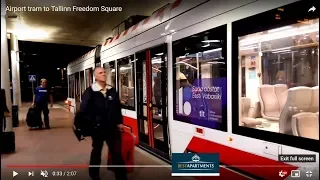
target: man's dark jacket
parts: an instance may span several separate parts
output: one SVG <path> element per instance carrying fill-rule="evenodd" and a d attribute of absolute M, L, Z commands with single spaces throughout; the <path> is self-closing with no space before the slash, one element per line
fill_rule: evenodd
<path fill-rule="evenodd" d="M 99 91 L 95 90 L 92 86 L 85 90 L 82 96 L 82 100 L 80 106 L 80 111 L 76 114 L 75 121 L 75 126 L 82 131 L 84 136 L 88 136 L 92 135 L 92 130 L 93 130 L 99 127 L 102 128 L 108 132 L 113 132 L 118 130 L 117 124 L 118 125 L 123 123 L 122 117 L 121 106 L 118 93 L 113 86 L 107 89 L 106 97 Z"/>

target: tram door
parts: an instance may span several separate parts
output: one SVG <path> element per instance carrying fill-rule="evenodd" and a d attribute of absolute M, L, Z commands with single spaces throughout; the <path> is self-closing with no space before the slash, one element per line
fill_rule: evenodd
<path fill-rule="evenodd" d="M 141 147 L 154 153 L 164 159 L 169 159 L 168 130 L 167 105 L 167 56 L 166 45 L 164 44 L 159 46 L 136 53 L 136 57 L 137 87 L 137 103 L 139 135 L 139 142 Z"/>

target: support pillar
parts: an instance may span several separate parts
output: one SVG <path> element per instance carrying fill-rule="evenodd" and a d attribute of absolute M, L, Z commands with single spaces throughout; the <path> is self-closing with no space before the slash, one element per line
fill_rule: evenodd
<path fill-rule="evenodd" d="M 1 0 L 1 88 L 5 90 L 6 94 L 6 100 L 9 111 L 11 112 L 12 105 L 11 100 L 10 82 L 10 78 L 8 50 L 7 36 L 6 19 L 6 13 L 5 9 L 6 7 L 5 0 Z M 12 120 L 11 118 L 7 118 L 6 127 L 5 131 L 8 132 L 8 131 L 12 131 Z"/>
<path fill-rule="evenodd" d="M 13 101 L 12 105 L 17 106 L 19 106 L 20 92 L 19 85 L 17 84 L 20 84 L 18 76 L 19 72 L 18 74 L 19 67 L 18 69 L 19 63 L 19 55 L 18 42 L 17 37 L 13 34 L 11 32 L 10 36 L 10 40 L 11 48 L 10 46 L 11 52 L 11 67 L 12 79 L 13 97 Z"/>
<path fill-rule="evenodd" d="M 19 125 L 19 100 L 21 96 L 20 94 L 19 83 L 20 85 L 19 76 L 19 72 L 18 74 L 19 68 L 19 53 L 18 40 L 15 34 L 11 33 L 10 36 L 10 45 L 11 63 L 12 83 L 13 94 L 12 113 L 12 119 L 13 127 L 18 127 Z"/>
<path fill-rule="evenodd" d="M 18 97 L 18 105 L 20 108 L 22 104 L 21 97 L 21 87 L 20 72 L 20 58 L 19 56 L 20 54 L 21 53 L 17 52 L 17 81 Z"/>
<path fill-rule="evenodd" d="M 6 5 L 5 0 L 1 0 L 1 88 L 5 90 L 7 106 L 10 112 L 12 112 L 10 84 L 9 68 L 8 47 L 7 38 L 6 17 Z M 1 153 L 14 152 L 15 150 L 15 135 L 12 128 L 12 118 L 10 117 L 6 119 L 4 132 L 1 133 Z"/>

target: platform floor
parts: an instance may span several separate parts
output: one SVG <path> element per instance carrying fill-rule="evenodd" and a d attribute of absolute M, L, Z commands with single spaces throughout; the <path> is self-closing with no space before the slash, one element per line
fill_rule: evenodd
<path fill-rule="evenodd" d="M 54 105 L 54 107 L 50 109 L 50 116 L 51 130 L 34 130 L 30 131 L 25 122 L 26 113 L 31 104 L 25 104 L 20 108 L 19 112 L 20 124 L 18 128 L 13 128 L 16 136 L 16 152 L 12 154 L 7 154 L 1 155 L 1 177 L 5 179 L 77 179 L 90 179 L 88 176 L 88 168 L 68 168 L 70 169 L 44 167 L 38 168 L 30 167 L 32 165 L 84 165 L 88 164 L 91 147 L 91 140 L 89 139 L 84 141 L 78 142 L 72 131 L 73 119 L 73 114 L 69 112 L 59 104 Z M 194 178 L 171 177 L 171 169 L 169 165 L 144 151 L 136 147 L 135 154 L 135 165 L 163 165 L 168 167 L 139 167 L 134 169 L 134 172 L 129 175 L 129 179 L 135 180 L 150 179 L 192 179 Z M 56 177 L 52 176 L 52 171 L 76 171 L 76 177 Z M 114 178 L 113 172 L 107 170 L 107 168 L 100 168 L 101 179 L 113 180 Z M 105 146 L 103 150 L 102 165 L 107 165 L 107 146 Z M 40 174 L 41 170 L 47 170 L 49 174 L 47 178 L 42 177 Z M 29 167 L 18 168 L 19 167 L 8 167 L 8 165 L 25 165 Z M 13 178 L 13 171 L 17 172 L 19 174 Z M 34 171 L 34 176 L 28 176 L 28 173 Z"/>

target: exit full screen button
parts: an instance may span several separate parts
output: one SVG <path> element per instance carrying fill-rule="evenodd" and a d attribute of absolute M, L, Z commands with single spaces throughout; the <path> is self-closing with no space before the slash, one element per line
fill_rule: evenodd
<path fill-rule="evenodd" d="M 305 163 L 316 162 L 316 155 L 300 155 L 302 154 L 298 155 L 283 154 L 278 156 L 278 161 L 283 162 L 296 162 Z"/>

